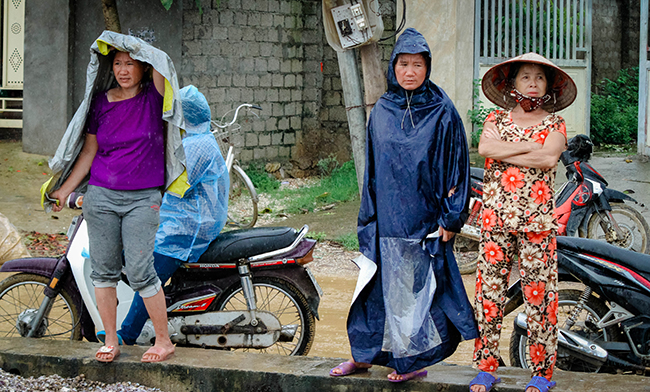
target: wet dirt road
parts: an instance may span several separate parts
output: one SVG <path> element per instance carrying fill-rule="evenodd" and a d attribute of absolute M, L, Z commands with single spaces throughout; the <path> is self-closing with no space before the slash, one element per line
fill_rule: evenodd
<path fill-rule="evenodd" d="M 319 309 L 320 319 L 316 325 L 316 335 L 314 344 L 308 356 L 350 358 L 350 348 L 346 331 L 346 319 L 356 284 L 357 271 L 355 266 L 350 262 L 350 267 L 345 269 L 344 273 L 332 270 L 323 272 L 319 267 L 313 268 L 318 282 L 324 292 Z M 474 340 L 462 342 L 452 356 L 445 360 L 446 363 L 471 366 L 474 344 Z M 505 362 L 509 365 L 508 350 L 514 317 L 514 313 L 505 318 L 501 341 L 501 354 Z M 463 281 L 469 298 L 472 302 L 474 297 L 475 274 L 463 275 Z M 359 254 L 355 252 L 344 252 L 349 255 L 349 260 Z"/>

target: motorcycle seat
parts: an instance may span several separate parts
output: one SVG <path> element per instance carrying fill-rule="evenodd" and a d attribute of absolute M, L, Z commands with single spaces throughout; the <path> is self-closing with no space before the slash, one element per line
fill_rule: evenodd
<path fill-rule="evenodd" d="M 197 263 L 214 263 L 234 261 L 243 258 L 268 252 L 286 247 L 292 244 L 297 237 L 297 231 L 289 227 L 261 227 L 230 231 L 222 233 L 210 244 L 208 248 L 199 259 Z"/>
<path fill-rule="evenodd" d="M 614 246 L 605 242 L 591 239 L 560 236 L 556 236 L 558 249 L 564 249 L 580 253 L 584 253 L 602 258 L 627 268 L 650 280 L 650 255 L 643 254 Z"/>
<path fill-rule="evenodd" d="M 484 177 L 484 168 L 470 167 L 470 177 L 478 179 L 482 182 Z"/>

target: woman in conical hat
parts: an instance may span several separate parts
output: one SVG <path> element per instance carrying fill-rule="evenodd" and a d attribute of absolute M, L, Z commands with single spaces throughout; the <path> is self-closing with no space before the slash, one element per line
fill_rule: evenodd
<path fill-rule="evenodd" d="M 471 392 L 487 392 L 499 380 L 496 375 L 500 357 L 498 347 L 503 318 L 503 308 L 513 259 L 518 259 L 529 330 L 528 337 L 533 376 L 525 392 L 546 392 L 556 384 L 551 379 L 556 358 L 557 338 L 557 262 L 555 237 L 557 224 L 553 216 L 554 208 L 553 190 L 558 158 L 566 146 L 566 131 L 564 119 L 555 113 L 574 102 L 577 90 L 574 82 L 565 72 L 543 57 L 533 52 L 506 61 L 491 68 L 482 79 L 483 91 L 488 99 L 502 108 L 494 111 L 486 119 L 479 145 L 479 152 L 485 159 L 482 227 L 477 276 L 475 306 L 480 335 L 475 344 L 474 361 L 481 373 L 469 384 Z"/>

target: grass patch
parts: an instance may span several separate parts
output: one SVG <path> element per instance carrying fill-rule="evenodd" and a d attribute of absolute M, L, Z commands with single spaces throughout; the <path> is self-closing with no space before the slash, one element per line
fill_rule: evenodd
<path fill-rule="evenodd" d="M 276 179 L 269 176 L 261 165 L 250 164 L 245 170 L 246 173 L 251 180 L 256 189 L 258 193 L 268 193 L 273 191 L 279 189 L 280 185 L 280 181 Z"/>
<path fill-rule="evenodd" d="M 321 242 L 326 239 L 326 233 L 322 232 L 308 232 L 306 235 L 307 238 L 313 239 L 319 242 Z"/>
<path fill-rule="evenodd" d="M 342 245 L 346 250 L 351 251 L 359 251 L 359 246 L 358 237 L 356 232 L 352 232 L 339 236 L 333 241 Z"/>
<path fill-rule="evenodd" d="M 268 193 L 271 198 L 278 199 L 282 199 L 281 204 L 284 206 L 283 211 L 287 213 L 312 212 L 315 208 L 329 204 L 354 200 L 359 197 L 355 166 L 353 161 L 348 161 L 341 166 L 333 169 L 331 175 L 322 177 L 316 185 L 310 187 L 298 189 L 268 189 L 269 187 L 264 189 L 256 187 L 259 192 Z"/>

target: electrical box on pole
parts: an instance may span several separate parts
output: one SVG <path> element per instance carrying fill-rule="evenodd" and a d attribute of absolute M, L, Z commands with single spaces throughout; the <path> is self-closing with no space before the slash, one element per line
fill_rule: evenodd
<path fill-rule="evenodd" d="M 378 41 L 383 32 L 383 23 L 379 9 L 379 0 L 323 0 L 323 21 L 326 37 L 329 45 L 338 52 Z"/>

